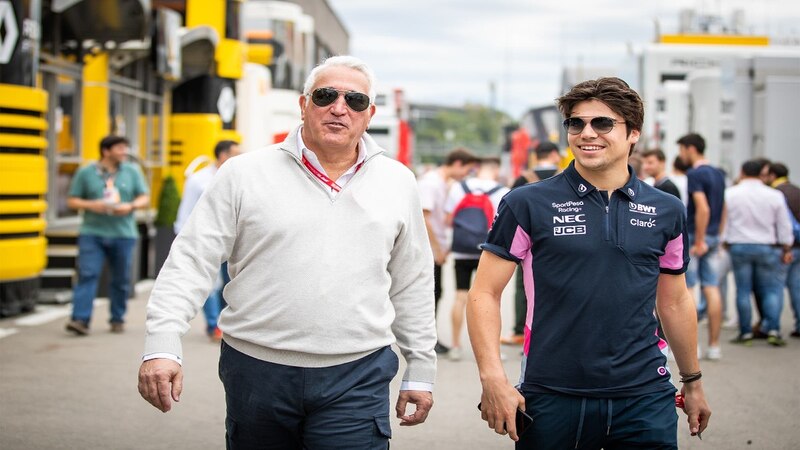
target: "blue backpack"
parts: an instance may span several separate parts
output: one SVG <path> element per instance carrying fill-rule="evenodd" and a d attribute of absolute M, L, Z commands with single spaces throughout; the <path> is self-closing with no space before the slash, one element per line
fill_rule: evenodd
<path fill-rule="evenodd" d="M 495 193 L 503 187 L 499 185 L 486 192 L 472 192 L 467 185 L 466 181 L 461 181 L 461 186 L 464 191 L 465 195 L 453 211 L 453 236 L 452 251 L 459 253 L 472 254 L 481 254 L 479 246 L 485 242 L 495 214 L 493 205 L 490 198 Z"/>

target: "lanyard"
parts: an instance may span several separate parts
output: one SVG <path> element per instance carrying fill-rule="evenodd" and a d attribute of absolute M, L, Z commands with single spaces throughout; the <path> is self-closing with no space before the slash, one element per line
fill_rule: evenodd
<path fill-rule="evenodd" d="M 342 187 L 333 180 L 328 177 L 328 176 L 321 172 L 309 162 L 307 158 L 303 154 L 302 161 L 306 168 L 318 179 L 331 188 L 334 192 L 341 192 Z M 356 165 L 355 172 L 356 172 L 360 169 L 364 162 L 363 162 Z"/>

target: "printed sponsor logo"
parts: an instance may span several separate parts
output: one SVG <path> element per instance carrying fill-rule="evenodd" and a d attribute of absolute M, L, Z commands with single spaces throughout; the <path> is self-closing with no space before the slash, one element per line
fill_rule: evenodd
<path fill-rule="evenodd" d="M 627 193 L 628 191 L 629 196 L 634 197 L 635 195 L 635 193 L 632 188 L 628 188 Z"/>
<path fill-rule="evenodd" d="M 650 215 L 656 216 L 656 206 L 651 206 L 629 202 L 629 211 L 641 214 Z"/>
<path fill-rule="evenodd" d="M 583 193 L 587 191 L 587 187 L 584 184 L 580 184 L 578 188 L 579 192 Z"/>
<path fill-rule="evenodd" d="M 652 228 L 656 226 L 656 220 L 652 218 L 646 221 L 637 218 L 633 218 L 630 220 L 630 224 L 634 226 L 641 227 Z"/>
<path fill-rule="evenodd" d="M 575 215 L 553 216 L 553 223 L 563 224 L 576 223 L 584 223 L 586 222 L 585 218 L 585 214 L 577 214 Z"/>
<path fill-rule="evenodd" d="M 585 203 L 582 201 L 565 201 L 567 202 L 557 203 L 554 202 L 550 205 L 560 213 L 567 213 L 574 212 L 576 213 L 582 211 L 582 207 Z"/>
<path fill-rule="evenodd" d="M 658 367 L 657 371 L 659 375 L 663 376 L 667 375 L 668 371 L 667 370 L 664 366 L 659 366 L 661 367 Z"/>
<path fill-rule="evenodd" d="M 586 234 L 586 225 L 571 225 L 569 226 L 560 226 L 554 227 L 554 236 L 582 235 Z"/>

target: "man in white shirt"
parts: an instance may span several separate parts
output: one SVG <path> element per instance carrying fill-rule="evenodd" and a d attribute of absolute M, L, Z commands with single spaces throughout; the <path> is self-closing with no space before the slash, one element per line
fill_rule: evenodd
<path fill-rule="evenodd" d="M 790 263 L 792 258 L 791 250 L 794 238 L 785 200 L 780 192 L 764 184 L 760 178 L 763 162 L 751 160 L 742 164 L 740 183 L 727 189 L 724 195 L 728 221 L 723 233 L 723 241 L 729 249 L 737 288 L 736 301 L 739 320 L 739 335 L 731 342 L 750 346 L 753 340 L 750 292 L 755 288 L 761 296 L 764 326 L 769 344 L 778 347 L 786 344 L 780 334 L 780 319 L 783 302 L 783 288 L 785 281 L 785 272 L 780 265 Z"/>
<path fill-rule="evenodd" d="M 445 208 L 449 188 L 452 181 L 460 181 L 476 168 L 479 158 L 467 149 L 457 148 L 448 153 L 442 166 L 428 172 L 418 179 L 418 187 L 427 231 L 434 257 L 434 286 L 435 308 L 438 312 L 438 304 L 442 294 L 441 281 L 442 266 L 445 262 L 450 248 Z M 447 353 L 449 349 L 438 341 L 435 348 L 436 353 Z"/>
<path fill-rule="evenodd" d="M 185 181 L 183 193 L 174 225 L 175 235 L 179 234 L 181 229 L 206 188 L 211 182 L 218 169 L 230 158 L 239 153 L 239 146 L 235 141 L 224 140 L 217 143 L 214 150 L 215 161 L 188 177 Z M 227 265 L 223 264 L 213 290 L 207 299 L 203 307 L 203 311 L 206 319 L 206 333 L 213 342 L 220 342 L 223 334 L 217 325 L 219 314 L 223 307 L 222 291 L 227 281 Z"/>
<path fill-rule="evenodd" d="M 450 189 L 445 207 L 448 218 L 448 223 L 452 224 L 459 204 L 467 195 L 462 184 L 467 184 L 470 193 L 477 194 L 483 193 L 489 196 L 493 209 L 492 217 L 488 217 L 489 221 L 493 218 L 504 195 L 509 192 L 508 188 L 499 184 L 498 179 L 500 171 L 500 159 L 495 157 L 481 159 L 477 177 L 467 179 L 460 183 L 454 183 Z M 458 361 L 462 358 L 461 339 L 465 315 L 468 293 L 471 286 L 472 277 L 477 268 L 481 250 L 476 246 L 473 253 L 464 252 L 454 248 L 453 255 L 455 262 L 456 296 L 451 312 L 452 330 L 452 345 L 447 355 L 451 360 Z M 481 244 L 485 239 L 486 235 L 482 237 Z"/>

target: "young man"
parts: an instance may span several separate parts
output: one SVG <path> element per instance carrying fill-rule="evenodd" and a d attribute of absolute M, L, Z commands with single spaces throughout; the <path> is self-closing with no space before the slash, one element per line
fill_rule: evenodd
<path fill-rule="evenodd" d="M 184 185 L 183 194 L 178 210 L 174 229 L 175 235 L 179 233 L 198 201 L 220 167 L 230 158 L 239 154 L 239 147 L 236 142 L 229 140 L 223 140 L 216 144 L 214 150 L 215 161 L 188 177 Z M 203 306 L 203 310 L 206 320 L 206 332 L 212 342 L 219 342 L 222 338 L 222 333 L 217 324 L 220 312 L 224 306 L 222 292 L 229 279 L 227 271 L 227 264 L 223 263 L 219 276 L 212 291 Z"/>
<path fill-rule="evenodd" d="M 451 312 L 452 336 L 452 345 L 448 353 L 448 357 L 455 362 L 462 358 L 461 338 L 468 292 L 472 283 L 472 276 L 477 268 L 480 255 L 480 250 L 476 244 L 474 252 L 468 252 L 454 248 L 453 252 L 456 286 L 456 296 Z M 480 167 L 476 177 L 471 177 L 463 181 L 470 193 L 477 194 L 484 193 L 488 195 L 492 205 L 492 210 L 496 212 L 502 197 L 509 192 L 508 188 L 498 183 L 501 160 L 495 157 L 481 159 Z M 454 183 L 450 190 L 445 207 L 449 224 L 453 224 L 453 215 L 459 204 L 467 195 L 461 183 Z M 485 216 L 479 214 L 469 218 L 479 221 L 483 221 Z M 470 222 L 469 228 L 480 229 L 480 224 Z M 454 229 L 454 244 L 457 237 L 458 230 Z M 483 223 L 484 228 L 488 225 Z M 484 235 L 481 242 L 485 239 Z"/>
<path fill-rule="evenodd" d="M 677 142 L 679 146 L 679 155 L 684 162 L 692 167 L 687 173 L 689 195 L 687 210 L 689 240 L 691 247 L 690 254 L 694 257 L 686 273 L 686 278 L 691 295 L 699 279 L 702 293 L 706 301 L 709 333 L 708 346 L 705 356 L 710 360 L 719 360 L 722 354 L 719 340 L 722 322 L 722 300 L 719 286 L 719 269 L 716 263 L 720 235 L 724 226 L 724 204 L 725 182 L 723 173 L 718 169 L 709 165 L 704 156 L 705 140 L 698 134 L 689 134 L 680 138 Z"/>
<path fill-rule="evenodd" d="M 689 260 L 684 209 L 679 200 L 637 180 L 626 161 L 640 134 L 644 110 L 638 94 L 619 78 L 603 78 L 580 83 L 558 100 L 575 160 L 564 172 L 549 179 L 514 190 L 504 198 L 482 255 L 467 311 L 470 338 L 477 358 L 482 386 L 482 417 L 498 434 L 509 434 L 519 449 L 614 448 L 677 449 L 675 393 L 652 311 L 657 307 L 681 374 L 690 431 L 694 436 L 706 428 L 710 412 L 704 396 L 696 350 L 696 316 L 683 276 Z M 499 357 L 500 303 L 502 291 L 520 261 L 523 266 L 528 304 L 522 373 L 517 389 L 507 379 Z M 514 422 L 518 407 L 534 417 L 532 427 L 520 436 Z"/>
<path fill-rule="evenodd" d="M 133 213 L 137 209 L 143 209 L 149 206 L 148 190 L 143 175 L 136 166 L 126 162 L 130 144 L 124 137 L 109 136 L 102 139 L 100 143 L 101 159 L 78 170 L 72 181 L 67 204 L 72 209 L 83 210 L 83 218 L 78 239 L 78 283 L 74 286 L 72 319 L 66 326 L 67 331 L 80 335 L 89 334 L 93 305 L 104 262 L 108 262 L 111 276 L 109 293 L 110 301 L 110 325 L 112 333 L 124 332 L 124 317 L 130 292 L 130 272 L 133 253 L 138 236 L 138 231 Z"/>
<path fill-rule="evenodd" d="M 442 166 L 428 172 L 419 179 L 418 184 L 420 199 L 428 235 L 434 257 L 434 286 L 435 308 L 438 312 L 438 304 L 442 294 L 441 281 L 442 266 L 445 262 L 450 250 L 445 208 L 450 183 L 454 181 L 460 181 L 475 169 L 479 158 L 469 151 L 462 148 L 457 148 L 448 153 Z M 446 353 L 450 350 L 437 340 L 436 353 Z"/>
<path fill-rule="evenodd" d="M 145 356 L 139 372 L 139 394 L 164 413 L 180 398 L 183 381 L 180 338 L 208 295 L 222 261 L 228 261 L 231 280 L 226 289 L 227 308 L 221 314 L 219 325 L 223 332 L 219 371 L 226 395 L 226 443 L 228 448 L 332 448 L 386 449 L 390 436 L 389 385 L 400 365 L 391 345 L 396 342 L 408 364 L 394 411 L 404 427 L 424 422 L 433 403 L 432 391 L 436 368 L 432 257 L 413 173 L 385 153 L 365 131 L 376 109 L 373 71 L 362 61 L 352 56 L 335 56 L 310 71 L 299 103 L 303 123 L 281 143 L 233 158 L 220 168 L 175 242 L 153 288 L 148 305 Z M 409 403 L 417 405 L 414 412 L 405 411 Z"/>
<path fill-rule="evenodd" d="M 728 222 L 722 240 L 729 249 L 737 288 L 736 301 L 739 320 L 739 335 L 731 342 L 750 345 L 753 338 L 751 318 L 751 291 L 756 291 L 761 301 L 761 309 L 764 326 L 760 329 L 767 334 L 769 344 L 780 347 L 786 344 L 780 334 L 780 317 L 783 305 L 783 291 L 785 283 L 785 264 L 791 261 L 792 244 L 794 239 L 785 199 L 780 192 L 764 184 L 762 178 L 762 163 L 751 159 L 742 165 L 739 183 L 727 189 L 725 195 Z"/>
<path fill-rule="evenodd" d="M 645 175 L 654 179 L 654 187 L 665 192 L 674 195 L 681 200 L 681 195 L 677 186 L 671 181 L 666 172 L 666 157 L 662 150 L 658 149 L 652 149 L 641 152 L 641 156 L 643 165 L 642 169 Z"/>

